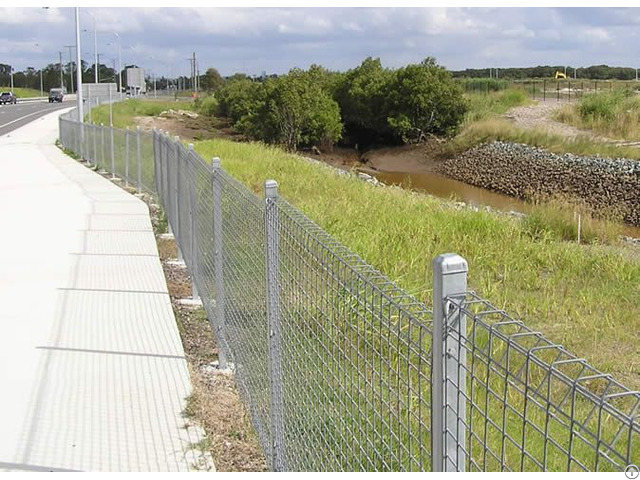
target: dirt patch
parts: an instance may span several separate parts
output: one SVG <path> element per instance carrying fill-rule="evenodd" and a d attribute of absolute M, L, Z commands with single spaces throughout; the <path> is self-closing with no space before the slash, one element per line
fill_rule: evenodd
<path fill-rule="evenodd" d="M 211 118 L 203 115 L 199 115 L 194 118 L 182 115 L 172 115 L 170 116 L 142 116 L 134 117 L 135 124 L 143 129 L 141 130 L 150 132 L 155 128 L 168 132 L 172 135 L 177 136 L 186 141 L 194 141 L 207 140 L 217 138 L 225 138 L 233 140 L 241 140 L 244 138 L 232 129 L 228 119 L 220 118 Z"/>
<path fill-rule="evenodd" d="M 541 129 L 549 133 L 572 139 L 579 137 L 588 137 L 595 141 L 611 143 L 616 143 L 616 141 L 596 134 L 590 130 L 583 130 L 555 120 L 554 116 L 558 110 L 569 104 L 567 101 L 558 101 L 555 99 L 548 99 L 545 101 L 539 101 L 531 105 L 516 107 L 508 111 L 503 117 L 509 120 L 517 127 L 523 129 Z"/>
<path fill-rule="evenodd" d="M 335 167 L 347 170 L 355 169 L 361 171 L 384 172 L 422 173 L 435 172 L 441 160 L 443 142 L 436 139 L 431 139 L 421 144 L 378 148 L 374 148 L 363 153 L 347 148 L 335 148 L 330 152 L 323 152 L 319 154 L 311 152 L 303 152 L 305 156 L 327 163 Z"/>
<path fill-rule="evenodd" d="M 190 372 L 193 391 L 189 398 L 185 414 L 188 418 L 195 419 L 204 429 L 207 435 L 206 449 L 211 453 L 217 471 L 267 471 L 267 466 L 248 415 L 240 398 L 233 376 L 229 373 L 222 372 L 211 364 L 219 357 L 216 341 L 204 310 L 187 308 L 179 304 L 177 300 L 191 297 L 191 284 L 185 268 L 176 264 L 177 249 L 174 239 L 158 238 L 158 248 L 166 278 L 169 292 Z"/>

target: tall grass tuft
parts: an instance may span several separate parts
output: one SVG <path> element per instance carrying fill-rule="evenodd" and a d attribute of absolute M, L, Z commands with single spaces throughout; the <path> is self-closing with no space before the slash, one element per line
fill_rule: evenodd
<path fill-rule="evenodd" d="M 467 94 L 469 102 L 469 110 L 465 118 L 465 125 L 493 116 L 503 114 L 514 107 L 530 104 L 531 101 L 526 93 L 521 89 L 512 88 L 486 94 L 477 93 Z"/>
<path fill-rule="evenodd" d="M 556 196 L 535 199 L 527 215 L 523 220 L 523 229 L 535 238 L 549 238 L 556 241 L 579 241 L 584 244 L 616 244 L 622 232 L 620 221 L 612 209 L 610 212 L 601 212 L 597 215 L 587 206 L 578 200 Z"/>
<path fill-rule="evenodd" d="M 637 141 L 640 136 L 640 98 L 632 89 L 617 89 L 610 91 L 600 92 L 587 95 L 576 105 L 565 106 L 556 115 L 557 120 L 582 128 L 589 129 L 606 136 L 618 139 Z"/>

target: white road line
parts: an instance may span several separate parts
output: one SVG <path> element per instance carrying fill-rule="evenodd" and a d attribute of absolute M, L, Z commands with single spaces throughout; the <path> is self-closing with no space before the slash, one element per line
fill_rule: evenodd
<path fill-rule="evenodd" d="M 36 111 L 18 118 L 18 119 L 13 120 L 4 124 L 1 124 L 0 127 L 1 128 L 5 127 L 29 117 L 36 115 L 48 113 L 55 110 L 56 109 L 51 109 L 53 110 L 44 110 Z"/>

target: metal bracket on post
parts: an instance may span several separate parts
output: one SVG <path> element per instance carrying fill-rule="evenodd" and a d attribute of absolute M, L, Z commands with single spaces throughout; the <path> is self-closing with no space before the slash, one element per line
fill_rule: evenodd
<path fill-rule="evenodd" d="M 265 185 L 265 245 L 267 304 L 269 347 L 269 370 L 271 401 L 272 451 L 272 470 L 277 471 L 285 471 L 284 454 L 284 415 L 282 386 L 283 382 L 281 364 L 281 322 L 278 284 L 279 278 L 279 236 L 277 194 L 277 182 L 273 180 L 266 180 Z"/>
<path fill-rule="evenodd" d="M 137 126 L 136 129 L 137 154 L 137 189 L 139 194 L 142 193 L 142 179 L 141 156 L 141 131 L 140 126 Z"/>
<path fill-rule="evenodd" d="M 197 289 L 196 280 L 198 272 L 197 237 L 197 207 L 195 173 L 195 166 L 191 156 L 195 155 L 194 146 L 191 142 L 188 146 L 188 152 L 185 161 L 185 165 L 187 169 L 188 181 L 189 207 L 190 233 L 189 237 L 190 241 L 190 255 L 189 262 L 192 292 L 192 300 L 201 300 Z"/>
<path fill-rule="evenodd" d="M 221 344 L 218 347 L 218 365 L 220 369 L 227 369 L 227 363 L 225 335 L 225 299 L 223 245 L 222 187 L 222 182 L 220 177 L 221 171 L 221 165 L 220 158 L 214 157 L 212 160 L 212 181 L 213 203 L 213 234 L 215 289 L 214 321 L 212 327 L 216 333 L 216 337 Z"/>
<path fill-rule="evenodd" d="M 465 471 L 466 467 L 466 346 L 461 344 L 460 340 L 466 337 L 466 316 L 459 311 L 457 303 L 466 292 L 468 266 L 466 260 L 457 254 L 450 253 L 438 256 L 433 261 L 433 327 L 431 395 L 432 403 L 431 417 L 432 425 L 432 471 L 437 472 Z"/>

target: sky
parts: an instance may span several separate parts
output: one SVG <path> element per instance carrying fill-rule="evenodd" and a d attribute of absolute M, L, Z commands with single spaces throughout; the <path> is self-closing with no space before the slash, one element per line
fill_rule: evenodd
<path fill-rule="evenodd" d="M 306 68 L 315 63 L 340 72 L 357 66 L 368 56 L 380 58 L 384 66 L 394 68 L 420 61 L 429 55 L 448 69 L 521 67 L 540 65 L 566 65 L 578 67 L 600 64 L 640 68 L 640 8 L 579 8 L 430 7 L 426 8 L 356 7 L 312 7 L 308 8 L 274 7 L 214 8 L 208 7 L 108 8 L 94 4 L 79 8 L 82 59 L 92 65 L 94 57 L 94 24 L 101 63 L 111 66 L 118 62 L 118 40 L 123 65 L 134 63 L 159 76 L 189 75 L 191 53 L 196 52 L 200 73 L 213 66 L 224 76 L 239 72 L 255 75 L 286 72 L 293 67 Z M 75 8 L 0 8 L 0 63 L 12 65 L 17 72 L 31 66 L 37 69 L 58 61 L 60 51 L 66 63 L 69 58 L 69 45 L 75 45 Z"/>

